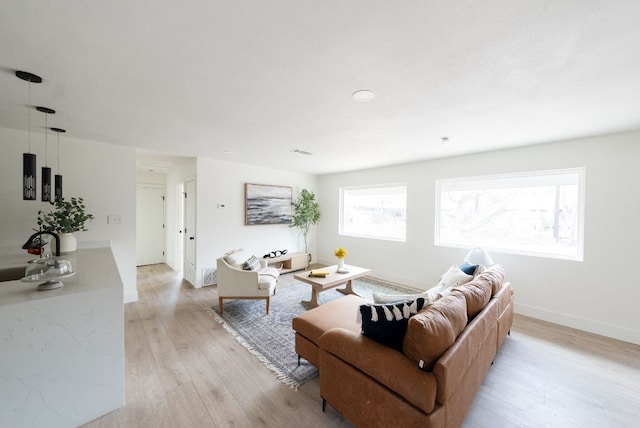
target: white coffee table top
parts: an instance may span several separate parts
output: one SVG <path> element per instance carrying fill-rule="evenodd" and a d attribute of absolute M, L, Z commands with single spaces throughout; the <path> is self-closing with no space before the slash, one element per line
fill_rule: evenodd
<path fill-rule="evenodd" d="M 330 273 L 326 278 L 318 277 L 309 277 L 310 270 L 305 271 L 294 275 L 294 278 L 303 282 L 313 285 L 319 286 L 323 289 L 328 289 L 360 277 L 368 275 L 371 271 L 370 269 L 349 265 L 344 266 L 349 269 L 348 273 L 337 273 L 338 265 L 334 265 L 316 269 L 311 269 L 314 271 L 326 271 Z"/>

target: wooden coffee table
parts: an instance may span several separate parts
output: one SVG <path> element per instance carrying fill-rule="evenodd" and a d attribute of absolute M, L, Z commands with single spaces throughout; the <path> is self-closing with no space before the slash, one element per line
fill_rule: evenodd
<path fill-rule="evenodd" d="M 356 294 L 352 288 L 352 280 L 367 275 L 371 272 L 369 269 L 353 266 L 344 266 L 349 269 L 349 273 L 337 273 L 338 266 L 334 265 L 313 270 L 324 271 L 328 271 L 329 275 L 325 278 L 317 277 L 309 277 L 310 271 L 305 271 L 294 275 L 295 279 L 311 285 L 311 299 L 308 301 L 303 300 L 301 303 L 307 307 L 311 308 L 319 306 L 319 293 L 326 290 L 334 288 L 343 284 L 347 284 L 345 288 L 336 290 L 344 294 Z"/>

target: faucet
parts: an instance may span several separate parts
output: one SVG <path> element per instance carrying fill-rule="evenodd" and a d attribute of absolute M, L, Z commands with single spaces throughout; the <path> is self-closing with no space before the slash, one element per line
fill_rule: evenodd
<path fill-rule="evenodd" d="M 55 240 L 56 244 L 56 249 L 55 256 L 58 257 L 60 256 L 60 240 L 59 235 L 53 232 L 49 231 L 39 231 L 30 236 L 28 240 L 22 247 L 22 249 L 28 249 L 31 245 L 36 237 L 37 237 L 44 234 L 52 235 Z"/>

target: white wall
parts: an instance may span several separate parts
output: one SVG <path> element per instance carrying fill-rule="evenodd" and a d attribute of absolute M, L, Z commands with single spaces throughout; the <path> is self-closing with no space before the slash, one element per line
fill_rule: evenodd
<path fill-rule="evenodd" d="M 74 196 L 84 198 L 89 212 L 96 218 L 88 224 L 89 231 L 75 233 L 79 246 L 93 242 L 110 241 L 124 288 L 124 302 L 137 300 L 135 257 L 136 154 L 135 149 L 131 148 L 76 139 L 64 134 L 60 139 L 60 166 L 62 171 L 64 196 L 66 200 Z M 0 159 L 0 246 L 6 246 L 20 248 L 36 227 L 37 210 L 48 210 L 52 207 L 43 201 L 22 201 L 22 153 L 27 150 L 27 132 L 0 128 L 0 143 L 3 155 Z M 36 153 L 38 172 L 38 192 L 40 192 L 40 168 L 44 163 L 44 135 L 32 132 L 32 153 Z M 109 213 L 123 215 L 124 224 L 106 224 Z M 49 165 L 57 174 L 54 151 L 56 144 L 49 144 Z M 55 136 L 49 135 L 50 143 Z"/>
<path fill-rule="evenodd" d="M 137 184 L 148 184 L 161 185 L 166 186 L 167 178 L 167 174 L 163 172 L 136 171 L 136 180 Z"/>
<path fill-rule="evenodd" d="M 250 183 L 285 186 L 291 186 L 293 190 L 293 199 L 297 198 L 302 188 L 316 192 L 317 177 L 311 175 L 278 170 L 248 165 L 199 158 L 197 165 L 197 270 L 199 275 L 203 275 L 203 270 L 215 268 L 217 258 L 230 249 L 243 248 L 259 257 L 274 250 L 304 251 L 304 242 L 298 230 L 290 228 L 286 225 L 265 225 L 245 226 L 245 183 Z M 308 236 L 309 252 L 315 255 L 317 237 L 316 228 L 312 227 Z M 226 206 L 219 209 L 220 203 Z"/>
<path fill-rule="evenodd" d="M 182 261 L 178 258 L 181 256 L 178 251 L 178 245 L 183 245 L 180 241 L 178 232 L 180 227 L 179 220 L 179 211 L 181 207 L 177 187 L 179 184 L 191 179 L 196 180 L 196 159 L 192 158 L 187 160 L 179 165 L 173 170 L 167 173 L 166 181 L 167 185 L 166 190 L 166 232 L 167 246 L 165 259 L 168 266 L 177 271 L 182 271 Z"/>
<path fill-rule="evenodd" d="M 584 262 L 569 261 L 492 252 L 493 259 L 504 266 L 515 290 L 516 312 L 580 329 L 640 344 L 640 312 L 636 309 L 640 298 L 640 281 L 635 273 L 635 264 L 640 258 L 640 229 L 637 218 L 640 208 L 640 194 L 637 189 L 640 179 L 640 170 L 636 165 L 640 157 L 640 132 L 630 132 L 472 155 L 442 159 L 348 173 L 320 176 L 318 184 L 318 194 L 323 217 L 318 230 L 319 237 L 318 254 L 321 261 L 334 263 L 333 250 L 342 244 L 349 252 L 346 262 L 371 268 L 377 276 L 422 288 L 429 288 L 452 263 L 461 263 L 468 250 L 434 246 L 435 179 L 446 178 L 586 166 L 586 206 Z M 407 241 L 403 243 L 338 236 L 339 186 L 404 182 L 408 183 Z"/>

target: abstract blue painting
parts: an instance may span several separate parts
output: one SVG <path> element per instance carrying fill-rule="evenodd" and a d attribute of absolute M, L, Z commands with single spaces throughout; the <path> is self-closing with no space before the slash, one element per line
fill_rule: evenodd
<path fill-rule="evenodd" d="M 255 184 L 245 183 L 246 207 L 245 225 L 286 224 L 290 224 L 292 215 L 292 187 Z"/>

